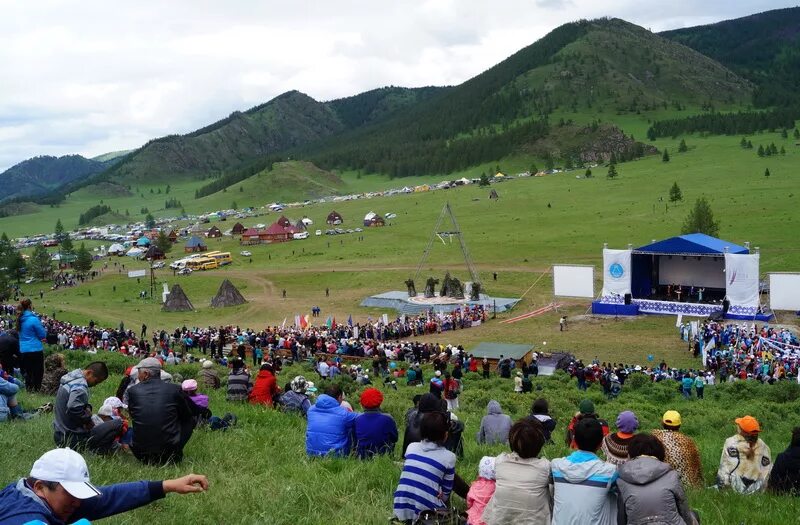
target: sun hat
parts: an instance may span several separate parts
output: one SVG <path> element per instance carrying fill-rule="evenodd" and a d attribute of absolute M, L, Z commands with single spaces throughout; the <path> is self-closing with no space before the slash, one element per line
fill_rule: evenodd
<path fill-rule="evenodd" d="M 207 369 L 209 369 L 213 367 L 213 362 L 210 360 L 205 360 L 202 365 L 202 368 Z"/>
<path fill-rule="evenodd" d="M 631 411 L 622 411 L 618 416 L 616 420 L 616 425 L 619 430 L 624 433 L 631 434 L 635 432 L 639 428 L 639 423 L 637 418 L 635 414 Z"/>
<path fill-rule="evenodd" d="M 181 387 L 183 391 L 192 391 L 197 390 L 198 386 L 198 384 L 196 380 L 192 379 L 187 379 L 182 382 Z"/>
<path fill-rule="evenodd" d="M 579 410 L 581 414 L 592 414 L 596 411 L 593 403 L 590 399 L 585 399 L 580 402 L 579 406 Z"/>
<path fill-rule="evenodd" d="M 681 426 L 682 422 L 680 413 L 674 410 L 667 410 L 663 415 L 662 419 L 662 423 L 672 426 Z"/>
<path fill-rule="evenodd" d="M 739 427 L 743 431 L 747 433 L 756 433 L 761 432 L 760 424 L 757 419 L 749 415 L 740 418 L 736 418 L 735 422 Z"/>
<path fill-rule="evenodd" d="M 479 464 L 479 476 L 485 479 L 490 480 L 496 480 L 496 458 L 491 456 L 483 456 Z"/>
<path fill-rule="evenodd" d="M 383 395 L 378 389 L 374 388 L 366 388 L 360 397 L 360 404 L 366 409 L 372 409 L 380 407 L 383 401 Z"/>
<path fill-rule="evenodd" d="M 106 404 L 102 405 L 97 414 L 100 416 L 113 417 L 113 408 L 109 405 L 104 405 Z"/>
<path fill-rule="evenodd" d="M 101 495 L 100 491 L 90 483 L 88 468 L 84 458 L 78 453 L 68 448 L 59 448 L 48 451 L 44 454 L 34 463 L 29 476 L 41 481 L 58 482 L 69 494 L 78 499 L 87 499 Z"/>
<path fill-rule="evenodd" d="M 113 396 L 105 399 L 102 405 L 107 405 L 114 409 L 122 408 L 127 409 L 127 405 L 122 402 L 119 398 Z"/>

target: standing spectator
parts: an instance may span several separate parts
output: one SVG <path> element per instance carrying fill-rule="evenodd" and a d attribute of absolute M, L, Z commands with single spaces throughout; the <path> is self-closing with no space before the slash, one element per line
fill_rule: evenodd
<path fill-rule="evenodd" d="M 450 372 L 444 372 L 443 391 L 448 411 L 456 411 L 459 407 L 459 397 L 461 389 L 461 382 L 457 379 L 451 376 Z M 457 366 L 455 370 L 460 369 Z"/>
<path fill-rule="evenodd" d="M 692 388 L 694 385 L 694 381 L 691 377 L 687 372 L 682 379 L 682 393 L 685 399 L 690 399 L 692 396 Z"/>
<path fill-rule="evenodd" d="M 253 387 L 250 376 L 242 360 L 237 358 L 232 361 L 231 370 L 228 377 L 228 381 L 226 397 L 227 401 L 247 401 L 249 394 Z"/>
<path fill-rule="evenodd" d="M 658 439 L 648 434 L 638 434 L 631 439 L 628 448 L 630 460 L 619 467 L 618 490 L 618 525 L 649 523 L 688 525 L 697 525 L 697 520 L 690 508 L 678 475 L 665 461 L 665 449 Z"/>
<path fill-rule="evenodd" d="M 575 374 L 577 381 L 579 390 L 586 391 L 588 387 L 586 381 L 587 369 L 579 364 L 576 369 Z"/>
<path fill-rule="evenodd" d="M 509 437 L 509 441 L 512 452 L 502 454 L 496 458 L 496 486 L 494 494 L 482 516 L 487 525 L 515 524 L 536 525 L 550 525 L 553 503 L 552 497 L 553 485 L 551 474 L 551 463 L 546 459 L 537 457 L 545 442 L 541 426 L 538 420 L 523 419 L 514 424 Z"/>
<path fill-rule="evenodd" d="M 248 400 L 252 404 L 262 404 L 271 407 L 273 406 L 273 400 L 279 391 L 271 363 L 266 363 L 261 366 L 254 385 L 249 394 Z"/>
<path fill-rule="evenodd" d="M 617 475 L 617 467 L 599 459 L 595 453 L 600 447 L 604 436 L 603 426 L 597 418 L 586 418 L 579 421 L 575 427 L 575 440 L 579 449 L 568 457 L 554 459 L 551 464 L 554 489 L 553 525 L 577 524 L 610 525 L 616 522 L 616 500 L 613 491 Z"/>
<path fill-rule="evenodd" d="M 555 429 L 556 425 L 556 421 L 549 415 L 549 404 L 547 400 L 543 398 L 539 398 L 532 403 L 531 413 L 528 417 L 528 419 L 536 419 L 541 423 L 544 436 L 546 443 L 552 443 L 552 433 Z"/>
<path fill-rule="evenodd" d="M 566 438 L 566 443 L 574 450 L 578 448 L 575 438 L 575 427 L 582 419 L 596 419 L 601 425 L 604 436 L 609 434 L 609 425 L 603 418 L 602 420 L 595 411 L 594 403 L 588 399 L 583 399 L 579 405 L 579 410 L 572 419 L 567 427 Z"/>
<path fill-rule="evenodd" d="M 759 422 L 753 417 L 749 415 L 735 419 L 737 434 L 725 440 L 717 476 L 717 486 L 722 487 L 729 486 L 739 493 L 748 494 L 765 490 L 772 466 L 770 449 L 759 436 L 761 430 Z"/>
<path fill-rule="evenodd" d="M 517 372 L 514 379 L 514 392 L 519 394 L 523 393 L 523 372 L 521 371 L 517 371 Z"/>
<path fill-rule="evenodd" d="M 64 355 L 60 353 L 55 353 L 48 356 L 45 360 L 45 371 L 42 383 L 41 393 L 46 395 L 55 396 L 60 386 L 60 379 L 67 373 Z"/>
<path fill-rule="evenodd" d="M 83 370 L 77 369 L 63 376 L 56 396 L 54 410 L 54 441 L 56 446 L 74 448 L 85 447 L 93 451 L 101 453 L 110 451 L 122 427 L 122 420 L 112 420 L 96 425 L 92 422 L 92 413 L 89 401 L 89 388 L 98 385 L 108 378 L 108 370 L 106 364 L 102 362 L 92 362 Z"/>
<path fill-rule="evenodd" d="M 432 379 L 431 377 L 429 388 L 429 392 L 433 394 L 441 400 L 444 388 L 444 383 L 442 379 L 441 380 L 442 373 L 440 370 L 436 370 Z"/>
<path fill-rule="evenodd" d="M 666 452 L 665 460 L 679 475 L 684 487 L 697 488 L 703 488 L 702 466 L 699 452 L 695 443 L 691 438 L 680 432 L 682 421 L 681 415 L 677 411 L 669 410 L 662 415 L 662 429 L 655 430 L 651 433 L 662 442 Z"/>
<path fill-rule="evenodd" d="M 487 415 L 483 416 L 480 427 L 476 437 L 478 444 L 491 444 L 508 443 L 508 438 L 512 423 L 510 416 L 503 414 L 502 409 L 498 401 L 494 400 L 490 400 L 487 405 Z"/>
<path fill-rule="evenodd" d="M 325 456 L 329 454 L 339 456 L 349 456 L 352 444 L 352 435 L 357 414 L 346 409 L 341 406 L 344 396 L 342 389 L 336 384 L 328 386 L 324 394 L 320 395 L 316 403 L 308 411 L 307 416 L 308 420 L 306 436 L 306 451 L 309 456 Z"/>
<path fill-rule="evenodd" d="M 199 373 L 199 379 L 201 384 L 212 389 L 217 389 L 220 387 L 221 383 L 219 376 L 212 360 L 204 360 L 202 363 L 202 367 Z"/>
<path fill-rule="evenodd" d="M 791 493 L 795 495 L 800 494 L 800 427 L 795 427 L 792 432 L 791 442 L 788 448 L 777 456 L 776 460 L 771 472 L 769 480 L 769 489 L 776 493 Z"/>
<path fill-rule="evenodd" d="M 560 331 L 563 332 L 566 326 L 566 317 L 564 316 L 562 316 L 559 321 L 559 323 Z"/>
<path fill-rule="evenodd" d="M 602 447 L 606 460 L 610 463 L 618 466 L 624 464 L 628 459 L 628 447 L 639 426 L 638 420 L 635 414 L 631 411 L 623 411 L 618 416 L 616 420 L 616 425 L 618 432 L 606 435 L 603 440 Z"/>
<path fill-rule="evenodd" d="M 484 357 L 482 361 L 482 371 L 483 379 L 489 379 L 490 375 L 490 364 L 487 358 L 488 357 Z"/>
<path fill-rule="evenodd" d="M 705 383 L 703 374 L 702 373 L 698 373 L 694 381 L 694 385 L 696 393 L 698 399 L 704 399 L 704 391 Z"/>
<path fill-rule="evenodd" d="M 440 412 L 428 412 L 421 420 L 420 429 L 422 441 L 410 444 L 404 455 L 405 461 L 397 488 L 394 494 L 394 516 L 402 521 L 414 521 L 423 510 L 445 509 L 454 485 L 456 455 L 443 446 L 447 436 L 448 423 L 446 415 Z"/>
<path fill-rule="evenodd" d="M 466 502 L 467 512 L 467 521 L 468 525 L 486 525 L 482 516 L 496 489 L 496 480 L 495 457 L 488 456 L 484 456 L 481 460 L 478 467 L 478 477 L 471 485 L 468 493 Z"/>
<path fill-rule="evenodd" d="M 75 523 L 82 519 L 96 520 L 133 510 L 165 497 L 166 493 L 186 494 L 208 490 L 208 482 L 205 476 L 190 474 L 181 478 L 161 481 L 142 481 L 117 484 L 98 488 L 91 484 L 87 464 L 80 454 L 68 448 L 58 448 L 45 453 L 34 463 L 29 476 L 7 486 L 0 493 L 0 523 L 48 523 L 52 524 Z"/>
<path fill-rule="evenodd" d="M 26 384 L 26 389 L 30 391 L 38 391 L 41 387 L 44 370 L 44 357 L 42 340 L 46 338 L 47 334 L 38 316 L 33 313 L 31 299 L 23 298 L 18 307 L 16 326 L 19 337 L 21 364 Z"/>
<path fill-rule="evenodd" d="M 186 398 L 178 385 L 163 382 L 160 378 L 161 362 L 154 358 L 146 358 L 137 365 L 139 382 L 128 390 L 128 405 L 133 425 L 133 439 L 131 448 L 136 458 L 145 463 L 162 465 L 171 461 L 180 462 L 183 457 L 183 450 L 192 435 L 195 422 L 194 416 Z"/>
<path fill-rule="evenodd" d="M 359 458 L 368 459 L 376 455 L 387 454 L 392 454 L 399 436 L 396 424 L 391 415 L 381 412 L 380 407 L 383 401 L 383 395 L 378 389 L 371 387 L 364 390 L 360 398 L 360 402 L 365 411 L 355 419 L 354 425 L 356 440 L 356 450 Z"/>

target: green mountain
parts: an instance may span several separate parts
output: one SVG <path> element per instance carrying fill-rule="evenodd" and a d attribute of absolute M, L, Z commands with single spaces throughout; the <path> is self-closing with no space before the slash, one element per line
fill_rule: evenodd
<path fill-rule="evenodd" d="M 757 87 L 753 100 L 757 106 L 766 107 L 798 102 L 797 87 L 800 83 L 800 8 L 795 7 L 760 13 L 737 19 L 724 21 L 713 24 L 669 31 L 662 33 L 664 37 L 692 48 L 718 61 L 737 73 L 755 83 Z"/>
<path fill-rule="evenodd" d="M 324 168 L 357 169 L 399 176 L 447 173 L 518 152 L 532 142 L 541 141 L 550 131 L 546 118 L 556 110 L 563 112 L 598 111 L 634 112 L 672 105 L 734 105 L 749 101 L 752 91 L 751 84 L 716 62 L 691 49 L 619 19 L 603 19 L 566 24 L 483 73 L 385 120 L 332 137 L 299 153 Z"/>
<path fill-rule="evenodd" d="M 62 157 L 48 156 L 39 156 L 28 159 L 13 166 L 0 174 L 0 183 L 5 189 L 0 202 L 23 197 L 34 197 L 45 194 L 71 183 L 83 180 L 90 176 L 101 172 L 109 166 L 105 163 L 85 158 L 79 155 L 67 155 Z"/>

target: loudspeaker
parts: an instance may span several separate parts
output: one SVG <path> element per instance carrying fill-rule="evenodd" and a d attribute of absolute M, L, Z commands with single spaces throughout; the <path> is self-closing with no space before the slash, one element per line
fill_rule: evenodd
<path fill-rule="evenodd" d="M 724 299 L 722 303 L 722 314 L 723 316 L 727 314 L 730 306 L 730 302 L 728 299 Z"/>
<path fill-rule="evenodd" d="M 626 293 L 624 296 L 624 304 L 626 305 L 630 305 L 632 301 L 632 294 L 630 293 Z"/>

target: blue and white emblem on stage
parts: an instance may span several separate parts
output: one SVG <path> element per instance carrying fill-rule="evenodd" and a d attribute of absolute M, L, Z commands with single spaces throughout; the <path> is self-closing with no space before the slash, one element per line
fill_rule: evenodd
<path fill-rule="evenodd" d="M 617 279 L 621 278 L 624 274 L 624 270 L 622 265 L 618 263 L 613 263 L 609 268 L 609 273 L 613 278 Z"/>

